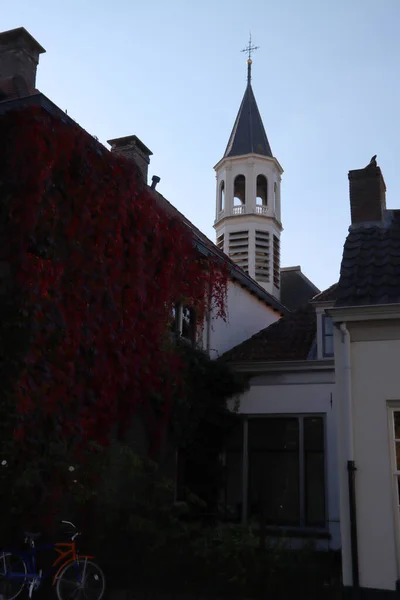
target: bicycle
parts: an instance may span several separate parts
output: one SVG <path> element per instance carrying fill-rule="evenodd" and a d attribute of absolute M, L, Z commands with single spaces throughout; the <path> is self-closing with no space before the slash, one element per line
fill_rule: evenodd
<path fill-rule="evenodd" d="M 101 600 L 105 590 L 105 578 L 101 569 L 93 560 L 93 556 L 78 554 L 75 540 L 81 534 L 72 522 L 66 521 L 61 522 L 66 525 L 71 526 L 74 530 L 68 532 L 71 536 L 71 542 L 61 542 L 35 547 L 35 541 L 41 537 L 40 533 L 25 532 L 25 541 L 30 547 L 30 552 L 27 553 L 17 549 L 5 549 L 0 551 L 0 600 L 15 600 L 26 586 L 29 591 L 29 598 L 32 598 L 33 592 L 37 590 L 43 581 L 53 573 L 53 587 L 55 584 L 58 600 L 76 600 L 81 597 L 87 600 Z M 37 553 L 45 550 L 53 550 L 59 555 L 45 573 L 37 569 L 36 560 Z"/>

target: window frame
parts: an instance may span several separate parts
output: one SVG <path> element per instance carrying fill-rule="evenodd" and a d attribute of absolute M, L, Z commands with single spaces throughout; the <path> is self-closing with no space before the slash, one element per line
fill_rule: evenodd
<path fill-rule="evenodd" d="M 276 524 L 267 526 L 268 529 L 283 530 L 291 529 L 298 531 L 327 533 L 329 526 L 329 519 L 328 502 L 329 498 L 328 483 L 328 454 L 326 413 L 284 413 L 282 414 L 257 414 L 244 416 L 243 425 L 243 449 L 242 506 L 242 522 L 245 523 L 249 520 L 249 469 L 250 465 L 249 460 L 249 436 L 248 427 L 249 421 L 256 419 L 291 419 L 296 418 L 299 423 L 299 525 L 282 525 Z M 306 522 L 306 473 L 304 435 L 304 420 L 313 417 L 322 419 L 323 445 L 324 485 L 324 496 L 323 500 L 324 512 L 324 524 L 320 526 L 316 525 L 308 525 Z"/>
<path fill-rule="evenodd" d="M 328 315 L 323 313 L 321 316 L 322 320 L 322 358 L 334 358 L 334 338 L 333 323 L 332 318 Z M 327 352 L 326 347 L 326 338 L 332 338 L 332 352 Z M 332 333 L 326 333 L 326 323 L 329 318 L 332 326 Z"/>
<path fill-rule="evenodd" d="M 388 403 L 388 426 L 390 455 L 390 470 L 392 498 L 392 511 L 394 523 L 394 529 L 396 548 L 396 554 L 397 572 L 400 573 L 400 492 L 399 488 L 400 476 L 400 469 L 397 468 L 396 451 L 396 442 L 400 443 L 400 438 L 395 438 L 395 425 L 394 416 L 396 412 L 400 414 L 400 401 L 392 401 Z"/>
<path fill-rule="evenodd" d="M 196 315 L 194 309 L 189 306 L 185 305 L 180 302 L 173 303 L 172 311 L 176 313 L 172 315 L 171 331 L 172 336 L 177 337 L 183 341 L 194 346 L 196 345 L 197 341 L 197 320 Z M 188 308 L 190 312 L 190 316 L 189 327 L 192 331 L 192 333 L 189 337 L 183 336 L 183 309 Z"/>

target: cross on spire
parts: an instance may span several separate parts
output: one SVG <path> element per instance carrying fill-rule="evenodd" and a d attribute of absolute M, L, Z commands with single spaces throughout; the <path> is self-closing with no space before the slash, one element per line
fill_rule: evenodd
<path fill-rule="evenodd" d="M 241 52 L 245 52 L 248 54 L 248 58 L 247 62 L 248 66 L 248 75 L 247 79 L 249 85 L 251 81 L 251 69 L 252 61 L 251 57 L 253 52 L 260 48 L 259 47 L 252 44 L 251 32 L 250 31 L 249 37 L 249 41 L 247 47 L 242 50 L 241 51 Z"/>

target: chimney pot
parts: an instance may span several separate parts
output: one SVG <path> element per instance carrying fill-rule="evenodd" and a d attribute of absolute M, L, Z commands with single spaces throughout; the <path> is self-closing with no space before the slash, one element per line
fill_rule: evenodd
<path fill-rule="evenodd" d="M 148 173 L 148 168 L 150 161 L 150 156 L 153 154 L 150 149 L 146 147 L 144 143 L 135 135 L 128 136 L 109 140 L 106 142 L 111 145 L 111 152 L 115 152 L 120 154 L 130 160 L 134 161 L 141 171 L 144 181 L 147 185 Z"/>
<path fill-rule="evenodd" d="M 382 221 L 386 207 L 386 186 L 380 168 L 372 161 L 368 166 L 363 169 L 353 170 L 348 173 L 350 193 L 351 221 L 353 225 L 365 222 L 378 221 Z"/>
<path fill-rule="evenodd" d="M 151 189 L 156 189 L 156 185 L 160 182 L 160 177 L 153 174 L 152 179 Z"/>
<path fill-rule="evenodd" d="M 7 96 L 19 96 L 27 94 L 31 94 L 35 92 L 37 66 L 39 61 L 39 56 L 46 51 L 29 33 L 25 28 L 22 27 L 0 33 L 0 88 L 4 89 Z M 20 84 L 21 78 L 26 85 Z"/>

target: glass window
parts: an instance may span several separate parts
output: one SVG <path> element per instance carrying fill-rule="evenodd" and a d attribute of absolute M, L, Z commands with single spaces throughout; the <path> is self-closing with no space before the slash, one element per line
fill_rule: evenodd
<path fill-rule="evenodd" d="M 324 421 L 322 416 L 290 416 L 286 417 L 261 417 L 248 419 L 248 487 L 247 492 L 248 518 L 256 522 L 262 520 L 269 525 L 292 526 L 324 527 L 326 523 L 325 498 L 325 478 Z M 232 498 L 238 504 L 243 482 L 241 476 L 242 463 L 240 446 L 237 442 L 234 452 L 232 447 L 228 447 L 229 463 L 226 485 L 233 505 Z"/>
<path fill-rule="evenodd" d="M 327 315 L 322 315 L 322 324 L 323 346 L 323 357 L 333 357 L 334 353 L 333 336 L 333 325 L 331 317 Z"/>
<path fill-rule="evenodd" d="M 191 342 L 195 342 L 195 316 L 194 312 L 191 308 L 187 306 L 182 306 L 182 323 L 181 336 L 186 339 L 190 340 Z"/>
<path fill-rule="evenodd" d="M 305 524 L 312 526 L 323 526 L 325 522 L 325 468 L 324 445 L 324 436 L 323 419 L 319 417 L 304 418 L 304 464 L 305 486 Z"/>

